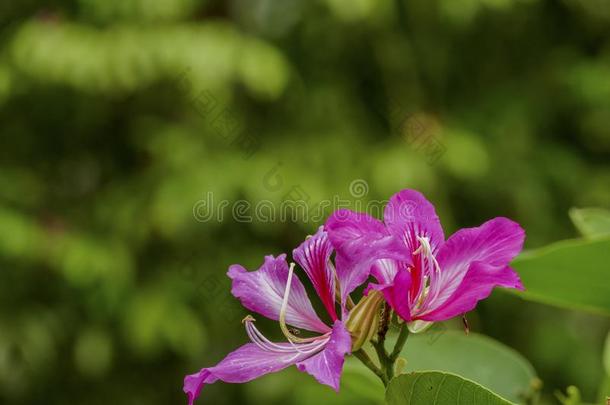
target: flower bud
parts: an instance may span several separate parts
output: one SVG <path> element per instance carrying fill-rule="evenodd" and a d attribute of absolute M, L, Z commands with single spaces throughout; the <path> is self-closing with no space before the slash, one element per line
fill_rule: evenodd
<path fill-rule="evenodd" d="M 406 359 L 402 357 L 398 357 L 398 358 L 395 363 L 395 367 L 394 372 L 396 376 L 397 376 L 403 373 L 406 368 L 407 364 L 407 360 Z"/>
<path fill-rule="evenodd" d="M 346 329 L 350 332 L 352 339 L 352 352 L 359 350 L 363 345 L 370 340 L 378 327 L 380 314 L 379 308 L 383 301 L 383 296 L 379 291 L 371 290 L 368 295 L 362 298 L 358 303 L 350 312 L 349 317 L 346 323 Z"/>
<path fill-rule="evenodd" d="M 427 330 L 433 323 L 433 322 L 426 321 L 420 320 L 416 320 L 407 323 L 407 326 L 410 332 L 414 334 L 421 333 Z"/>

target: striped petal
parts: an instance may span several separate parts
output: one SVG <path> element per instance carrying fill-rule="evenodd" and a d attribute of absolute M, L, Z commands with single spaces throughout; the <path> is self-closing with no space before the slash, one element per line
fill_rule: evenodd
<path fill-rule="evenodd" d="M 364 213 L 359 213 L 345 209 L 341 209 L 333 213 L 326 222 L 325 227 L 336 253 L 336 261 L 337 273 L 341 289 L 342 304 L 344 303 L 348 294 L 366 281 L 370 274 L 372 264 L 377 260 L 387 258 L 401 259 L 406 260 L 406 250 L 401 249 L 397 241 L 386 229 L 382 222 Z"/>
<path fill-rule="evenodd" d="M 392 196 L 384 211 L 384 221 L 390 232 L 401 240 L 403 246 L 411 253 L 419 247 L 419 243 L 417 237 L 425 237 L 429 239 L 433 254 L 437 252 L 444 242 L 444 233 L 434 207 L 420 192 L 414 190 L 406 189 Z"/>
<path fill-rule="evenodd" d="M 305 271 L 312 283 L 318 295 L 333 321 L 338 320 L 335 307 L 335 276 L 333 268 L 329 261 L 333 250 L 327 234 L 321 226 L 315 235 L 305 240 L 298 248 L 294 249 L 293 254 L 294 259 Z"/>
<path fill-rule="evenodd" d="M 240 300 L 243 306 L 268 318 L 278 321 L 288 278 L 288 266 L 285 255 L 281 255 L 276 258 L 266 255 L 264 263 L 258 270 L 250 272 L 240 265 L 233 265 L 229 268 L 228 275 L 233 281 L 231 293 Z M 293 275 L 286 312 L 286 322 L 295 327 L 322 333 L 328 332 L 332 329 L 321 321 L 314 310 L 303 285 L 295 275 Z"/>

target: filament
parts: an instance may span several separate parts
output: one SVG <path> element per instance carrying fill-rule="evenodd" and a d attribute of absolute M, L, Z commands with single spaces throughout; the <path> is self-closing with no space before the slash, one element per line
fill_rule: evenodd
<path fill-rule="evenodd" d="M 286 315 L 290 291 L 294 270 L 295 264 L 291 262 L 290 266 L 283 299 L 280 311 L 279 318 L 280 327 L 284 335 L 290 343 L 308 343 L 316 340 L 320 337 L 304 338 L 300 338 L 291 333 L 286 323 Z M 326 334 L 322 336 L 328 336 Z"/>
<path fill-rule="evenodd" d="M 422 273 L 418 298 L 414 299 L 416 303 L 418 312 L 423 312 L 433 300 L 435 300 L 440 292 L 440 284 L 438 281 L 441 276 L 440 266 L 434 255 L 428 238 L 426 237 L 417 236 L 417 239 L 420 243 L 419 247 L 413 252 L 414 255 L 419 253 Z"/>
<path fill-rule="evenodd" d="M 272 342 L 261 333 L 254 325 L 255 319 L 249 315 L 241 322 L 245 323 L 246 331 L 250 339 L 255 345 L 263 350 L 275 353 L 283 354 L 296 353 L 296 357 L 302 354 L 309 354 L 317 352 L 328 343 L 329 337 L 325 335 L 321 336 L 315 341 L 296 345 L 290 341 L 291 347 Z"/>

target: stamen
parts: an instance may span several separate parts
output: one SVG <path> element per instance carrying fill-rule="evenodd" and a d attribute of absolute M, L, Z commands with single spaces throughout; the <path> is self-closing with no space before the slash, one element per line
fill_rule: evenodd
<path fill-rule="evenodd" d="M 286 361 L 292 361 L 298 357 L 303 354 L 305 355 L 309 355 L 318 352 L 325 347 L 329 340 L 329 338 L 326 338 L 315 344 L 307 344 L 312 346 L 312 347 L 306 350 L 302 350 L 294 346 L 297 352 L 293 357 Z"/>
<path fill-rule="evenodd" d="M 440 293 L 441 282 L 440 284 L 439 280 L 441 277 L 441 271 L 440 266 L 434 255 L 430 256 L 433 266 L 433 272 L 431 272 L 431 276 L 429 280 L 430 291 L 428 295 L 424 304 L 424 308 L 427 308 L 431 302 L 433 302 L 437 298 Z"/>
<path fill-rule="evenodd" d="M 420 263 L 419 270 L 420 268 L 421 273 L 419 277 L 419 285 L 417 289 L 417 294 L 411 298 L 411 302 L 415 303 L 417 307 L 421 306 L 423 300 L 427 294 L 427 290 L 426 285 L 429 279 L 428 273 L 426 270 L 426 264 L 425 259 L 427 255 L 429 245 L 426 237 L 415 236 L 420 243 L 419 247 L 413 251 L 413 255 L 419 255 Z"/>
<path fill-rule="evenodd" d="M 420 291 L 419 297 L 414 297 L 413 301 L 416 302 L 417 310 L 420 313 L 425 311 L 431 302 L 435 300 L 440 292 L 440 286 L 437 281 L 441 274 L 440 266 L 433 253 L 428 237 L 417 236 L 416 238 L 420 243 L 419 247 L 413 252 L 414 255 L 419 253 L 422 272 L 421 282 L 419 291 Z"/>
<path fill-rule="evenodd" d="M 320 340 L 315 341 L 310 343 L 300 344 L 298 346 L 291 343 L 292 347 L 288 347 L 271 341 L 264 336 L 253 324 L 255 320 L 252 316 L 247 316 L 243 321 L 246 327 L 246 331 L 251 341 L 260 348 L 266 351 L 277 353 L 291 353 L 296 351 L 297 355 L 313 353 L 325 346 L 328 340 L 328 336 L 320 336 Z"/>
<path fill-rule="evenodd" d="M 287 307 L 295 264 L 291 262 L 290 266 L 283 299 L 280 311 L 279 318 L 280 327 L 284 335 L 290 343 L 307 343 L 318 340 L 321 337 L 304 338 L 300 338 L 291 333 L 286 323 L 286 315 Z"/>
<path fill-rule="evenodd" d="M 256 321 L 254 317 L 252 315 L 248 314 L 247 316 L 242 319 L 241 323 L 244 324 L 248 322 L 254 322 Z"/>

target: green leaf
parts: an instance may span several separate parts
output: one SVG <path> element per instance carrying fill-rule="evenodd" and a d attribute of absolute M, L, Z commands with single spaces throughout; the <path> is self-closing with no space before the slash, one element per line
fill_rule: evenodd
<path fill-rule="evenodd" d="M 610 210 L 599 208 L 573 208 L 568 212 L 572 221 L 581 234 L 586 237 L 597 237 L 610 235 Z"/>
<path fill-rule="evenodd" d="M 610 237 L 592 240 L 569 240 L 558 242 L 537 250 L 525 253 L 512 262 L 512 266 L 519 274 L 526 289 L 524 292 L 515 292 L 524 298 L 535 301 L 567 308 L 585 310 L 610 316 L 610 284 L 608 280 L 610 273 Z"/>
<path fill-rule="evenodd" d="M 386 402 L 390 405 L 475 405 L 479 404 L 490 405 L 510 405 L 511 403 L 476 383 L 453 374 L 434 371 L 432 372 L 419 372 L 406 374 L 396 377 L 390 382 L 386 394 Z"/>
<path fill-rule="evenodd" d="M 460 331 L 446 331 L 445 333 L 430 337 L 426 334 L 411 335 L 401 355 L 407 359 L 406 371 L 441 370 L 461 375 L 491 389 L 506 398 L 516 402 L 522 400 L 531 391 L 533 383 L 537 381 L 535 370 L 521 355 L 512 349 L 490 338 L 474 333 L 467 335 Z"/>

